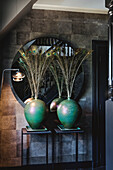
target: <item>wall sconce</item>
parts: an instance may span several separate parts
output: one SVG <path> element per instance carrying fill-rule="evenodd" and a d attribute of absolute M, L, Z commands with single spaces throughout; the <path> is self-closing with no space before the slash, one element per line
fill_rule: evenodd
<path fill-rule="evenodd" d="M 4 75 L 5 71 L 17 71 L 16 74 L 13 74 L 13 81 L 17 81 L 16 82 L 22 81 L 25 76 L 24 74 L 19 71 L 19 69 L 4 69 L 2 73 L 2 77 L 0 91 L 0 98 L 1 96 L 1 92 L 3 84 L 4 79 Z"/>
<path fill-rule="evenodd" d="M 17 81 L 16 82 L 22 81 L 25 76 L 24 74 L 19 71 L 17 71 L 16 74 L 13 74 L 12 78 L 13 76 L 13 81 Z"/>

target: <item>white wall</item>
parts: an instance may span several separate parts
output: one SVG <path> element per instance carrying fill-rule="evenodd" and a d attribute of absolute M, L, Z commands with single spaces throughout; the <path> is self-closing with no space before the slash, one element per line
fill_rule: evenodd
<path fill-rule="evenodd" d="M 79 12 L 83 12 L 98 13 L 107 13 L 108 9 L 105 8 L 105 0 L 39 0 L 33 5 L 33 9 L 42 9 L 57 10 L 75 11 Z"/>
<path fill-rule="evenodd" d="M 1 8 L 2 17 L 1 28 L 4 29 L 4 27 L 10 23 L 22 9 L 31 1 L 29 0 L 2 0 L 2 10 Z"/>

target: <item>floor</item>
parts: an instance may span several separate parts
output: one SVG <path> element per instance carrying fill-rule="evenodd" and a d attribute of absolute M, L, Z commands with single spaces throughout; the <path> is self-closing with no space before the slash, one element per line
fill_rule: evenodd
<path fill-rule="evenodd" d="M 2 170 L 105 170 L 105 168 L 104 167 L 96 168 L 91 169 L 93 168 L 77 168 L 71 169 L 72 168 L 65 169 L 67 168 L 63 169 L 60 167 L 56 169 L 56 168 L 53 169 L 50 167 L 47 168 L 46 166 L 25 166 L 21 167 L 14 167 L 4 168 L 0 168 Z"/>
<path fill-rule="evenodd" d="M 84 168 L 72 169 L 64 169 L 67 170 L 105 170 L 105 167 L 101 167 L 99 168 Z"/>

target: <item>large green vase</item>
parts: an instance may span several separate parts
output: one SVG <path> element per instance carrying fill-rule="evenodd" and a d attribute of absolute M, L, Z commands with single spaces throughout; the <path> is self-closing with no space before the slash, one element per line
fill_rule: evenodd
<path fill-rule="evenodd" d="M 36 129 L 39 128 L 39 127 L 41 123 L 44 119 L 46 110 L 46 107 L 45 103 L 41 100 L 37 99 L 36 101 L 35 99 L 33 100 L 27 104 L 26 105 L 24 109 L 24 111 L 25 117 L 29 125 L 32 129 Z"/>
<path fill-rule="evenodd" d="M 59 104 L 59 105 L 57 109 L 57 114 L 60 121 L 63 125 L 65 128 L 69 128 L 73 127 L 73 126 L 77 119 L 79 115 L 79 108 L 78 104 L 73 100 L 71 99 L 67 99 L 63 101 Z"/>
<path fill-rule="evenodd" d="M 50 107 L 50 111 L 53 112 L 57 111 L 57 108 L 60 103 L 64 100 L 64 99 L 60 97 L 55 99 L 51 102 Z"/>

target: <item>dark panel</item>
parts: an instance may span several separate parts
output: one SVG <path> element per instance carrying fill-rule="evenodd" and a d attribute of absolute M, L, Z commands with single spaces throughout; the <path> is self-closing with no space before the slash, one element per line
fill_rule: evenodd
<path fill-rule="evenodd" d="M 110 2 L 112 1 L 110 0 L 105 0 L 105 7 L 108 7 Z"/>
<path fill-rule="evenodd" d="M 94 162 L 93 166 L 105 165 L 105 100 L 107 99 L 107 95 L 108 73 L 108 45 L 107 41 L 93 41 L 93 51 L 94 49 L 92 61 L 93 63 L 92 67 L 93 71 L 93 97 L 93 109 L 92 107 L 93 113 L 93 164 Z"/>
<path fill-rule="evenodd" d="M 107 100 L 106 103 L 106 170 L 112 170 L 113 166 L 113 101 Z"/>

